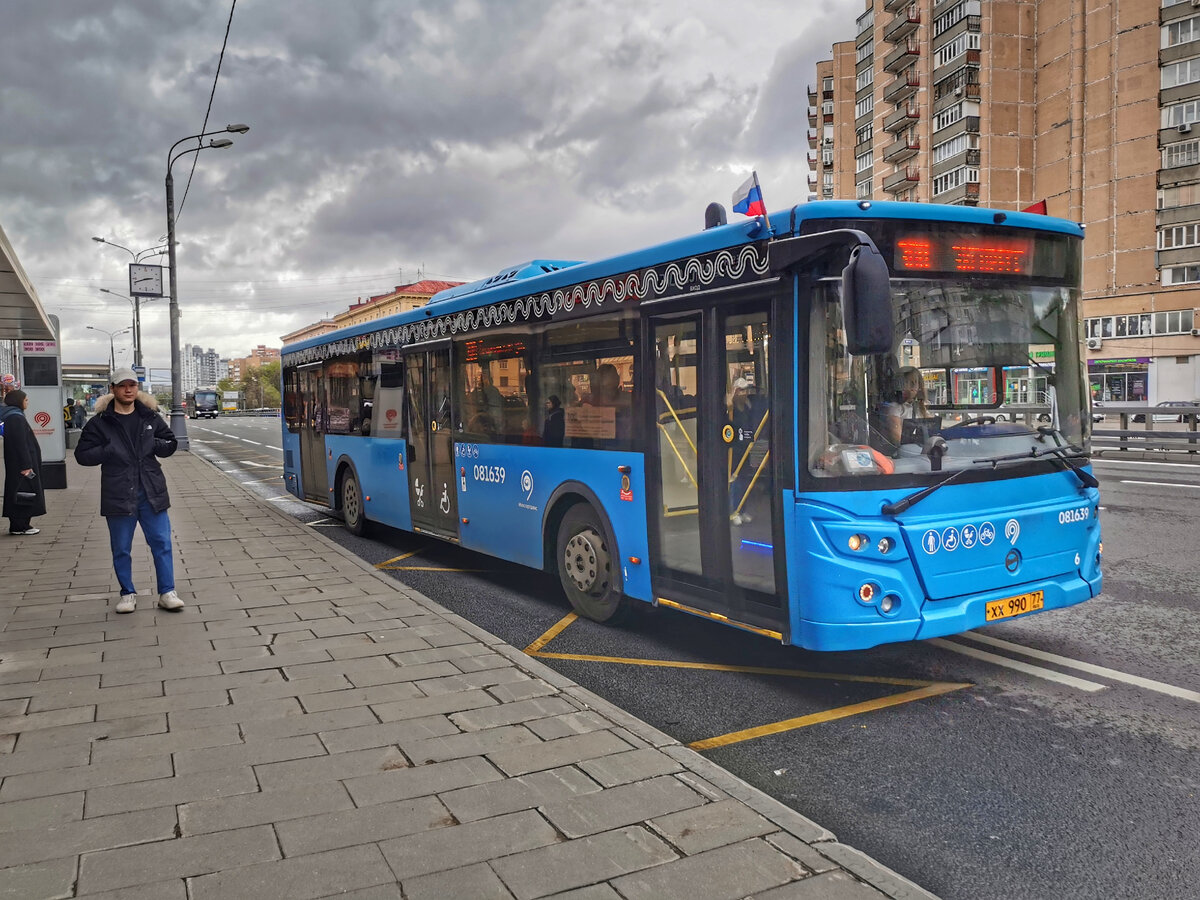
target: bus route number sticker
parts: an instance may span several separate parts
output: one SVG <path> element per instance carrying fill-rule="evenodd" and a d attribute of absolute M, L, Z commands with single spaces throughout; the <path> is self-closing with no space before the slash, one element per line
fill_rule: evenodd
<path fill-rule="evenodd" d="M 506 471 L 503 466 L 475 465 L 473 474 L 476 481 L 489 483 L 504 484 L 506 476 Z"/>

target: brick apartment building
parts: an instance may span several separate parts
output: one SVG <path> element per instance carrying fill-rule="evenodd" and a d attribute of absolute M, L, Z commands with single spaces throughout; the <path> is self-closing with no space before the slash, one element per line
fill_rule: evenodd
<path fill-rule="evenodd" d="M 892 199 L 1022 209 L 1045 200 L 1048 213 L 1085 224 L 1083 292 L 1089 375 L 1095 396 L 1116 404 L 1200 399 L 1200 95 L 1200 0 L 866 0 L 863 13 L 846 30 L 854 39 L 832 44 L 831 58 L 820 62 L 808 98 L 810 186 L 814 197 Z"/>
<path fill-rule="evenodd" d="M 437 292 L 460 285 L 464 282 L 423 279 L 414 283 L 396 286 L 392 291 L 371 297 L 364 301 L 360 298 L 343 312 L 331 318 L 325 318 L 281 337 L 284 346 L 343 328 L 424 306 Z"/>

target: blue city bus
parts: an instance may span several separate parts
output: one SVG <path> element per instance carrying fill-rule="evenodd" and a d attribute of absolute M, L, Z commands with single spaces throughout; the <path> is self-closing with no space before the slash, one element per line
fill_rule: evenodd
<path fill-rule="evenodd" d="M 845 650 L 952 634 L 1009 618 L 1079 603 L 1101 592 L 1098 486 L 1090 470 L 1090 421 L 1080 310 L 1081 227 L 1042 215 L 927 204 L 830 200 L 729 224 L 715 203 L 697 234 L 596 262 L 535 260 L 438 294 L 423 308 L 315 337 L 283 348 L 285 479 L 289 492 L 337 512 L 356 535 L 377 522 L 556 574 L 575 611 L 598 622 L 614 621 L 640 602 L 692 613 L 812 650 Z"/>

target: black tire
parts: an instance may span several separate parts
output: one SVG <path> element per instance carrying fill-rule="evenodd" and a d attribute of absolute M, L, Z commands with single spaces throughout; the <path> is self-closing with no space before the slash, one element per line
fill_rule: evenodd
<path fill-rule="evenodd" d="M 582 502 L 570 508 L 560 524 L 557 540 L 557 567 L 563 590 L 572 606 L 579 615 L 597 622 L 616 624 L 628 614 L 630 604 L 618 588 L 618 579 L 615 573 L 618 563 L 615 559 L 597 515 L 590 505 Z"/>
<path fill-rule="evenodd" d="M 368 521 L 365 514 L 362 491 L 356 477 L 352 471 L 347 471 L 342 478 L 341 487 L 341 505 L 345 528 L 358 537 L 366 534 L 368 527 Z"/>

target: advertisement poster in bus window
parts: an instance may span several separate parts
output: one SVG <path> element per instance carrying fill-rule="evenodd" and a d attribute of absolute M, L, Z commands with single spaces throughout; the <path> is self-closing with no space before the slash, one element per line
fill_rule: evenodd
<path fill-rule="evenodd" d="M 399 436 L 402 422 L 401 407 L 403 396 L 403 387 L 378 387 L 376 391 L 372 412 L 373 420 L 373 434 L 383 436 Z"/>
<path fill-rule="evenodd" d="M 568 408 L 565 412 L 565 436 L 570 437 L 612 439 L 616 438 L 616 409 L 612 407 L 600 407 L 582 406 Z"/>

